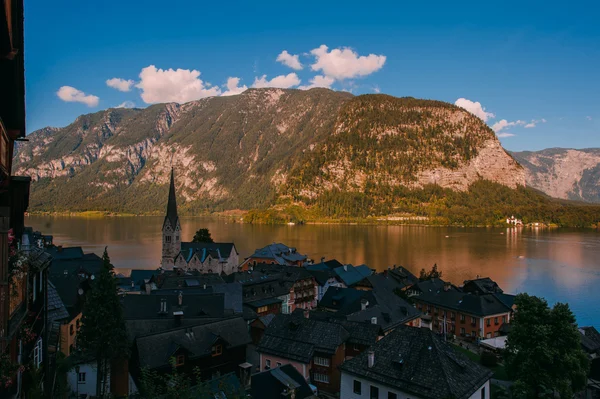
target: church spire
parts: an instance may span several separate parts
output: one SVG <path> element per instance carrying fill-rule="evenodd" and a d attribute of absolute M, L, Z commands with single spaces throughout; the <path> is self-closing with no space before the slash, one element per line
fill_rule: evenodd
<path fill-rule="evenodd" d="M 167 208 L 166 219 L 168 219 L 173 229 L 176 227 L 178 219 L 177 209 L 175 188 L 174 177 L 174 169 L 172 168 L 171 172 L 169 194 Z"/>

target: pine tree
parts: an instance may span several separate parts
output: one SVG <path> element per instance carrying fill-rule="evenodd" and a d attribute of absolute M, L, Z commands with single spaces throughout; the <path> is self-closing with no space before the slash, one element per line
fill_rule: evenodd
<path fill-rule="evenodd" d="M 107 396 L 106 387 L 106 382 L 111 362 L 128 359 L 129 348 L 122 308 L 117 292 L 117 284 L 112 265 L 105 247 L 102 268 L 86 298 L 83 310 L 82 325 L 77 338 L 77 346 L 83 356 L 96 359 L 97 365 L 97 378 L 96 397 L 102 398 Z"/>
<path fill-rule="evenodd" d="M 214 242 L 208 229 L 206 228 L 200 228 L 195 234 L 192 240 L 192 242 L 212 243 Z"/>

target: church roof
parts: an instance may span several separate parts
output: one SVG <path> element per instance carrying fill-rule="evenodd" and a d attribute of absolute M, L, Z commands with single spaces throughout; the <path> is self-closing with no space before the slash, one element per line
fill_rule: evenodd
<path fill-rule="evenodd" d="M 163 224 L 163 229 L 168 219 L 170 223 L 172 228 L 175 229 L 178 221 L 176 198 L 175 186 L 174 179 L 174 172 L 172 168 L 171 172 L 169 192 L 168 202 L 167 207 L 167 211 L 164 223 Z"/>

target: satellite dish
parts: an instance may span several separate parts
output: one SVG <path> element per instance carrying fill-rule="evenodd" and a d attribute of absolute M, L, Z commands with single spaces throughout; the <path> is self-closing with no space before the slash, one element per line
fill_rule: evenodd
<path fill-rule="evenodd" d="M 83 295 L 84 292 L 82 288 L 79 288 L 78 290 L 78 294 L 81 295 Z"/>
<path fill-rule="evenodd" d="M 90 279 L 93 280 L 95 279 L 95 276 L 93 275 L 91 275 Z"/>

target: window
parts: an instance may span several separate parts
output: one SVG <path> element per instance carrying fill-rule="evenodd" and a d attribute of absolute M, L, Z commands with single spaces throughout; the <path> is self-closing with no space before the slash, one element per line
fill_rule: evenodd
<path fill-rule="evenodd" d="M 270 359 L 266 359 L 265 362 L 265 369 L 268 370 L 271 368 L 271 361 Z"/>
<path fill-rule="evenodd" d="M 275 363 L 277 364 L 277 367 L 281 367 L 282 365 L 282 363 L 280 362 Z"/>
<path fill-rule="evenodd" d="M 494 332 L 494 337 L 498 337 L 499 336 L 499 332 L 497 331 Z"/>
<path fill-rule="evenodd" d="M 475 317 L 471 317 L 471 323 L 474 324 L 476 323 L 476 318 Z"/>
<path fill-rule="evenodd" d="M 460 316 L 460 321 L 463 322 L 465 321 L 465 317 L 462 313 Z"/>
<path fill-rule="evenodd" d="M 185 356 L 182 354 L 180 354 L 176 356 L 176 364 L 175 362 L 176 367 L 178 367 L 184 365 L 185 361 Z"/>
<path fill-rule="evenodd" d="M 502 319 L 503 323 L 506 323 L 506 316 L 503 316 Z"/>
<path fill-rule="evenodd" d="M 353 383 L 353 392 L 356 394 L 361 394 L 361 390 L 362 386 L 361 382 L 357 380 L 354 380 Z"/>
<path fill-rule="evenodd" d="M 452 312 L 450 314 L 451 319 L 454 319 L 455 318 L 455 314 L 456 313 Z"/>
<path fill-rule="evenodd" d="M 33 300 L 35 303 L 37 296 L 37 274 L 34 274 L 33 279 Z"/>
<path fill-rule="evenodd" d="M 486 397 L 486 391 L 485 386 L 484 386 L 481 391 L 481 399 L 485 399 Z"/>
<path fill-rule="evenodd" d="M 219 344 L 217 345 L 212 346 L 212 356 L 218 356 L 222 354 L 222 345 Z"/>
<path fill-rule="evenodd" d="M 43 360 L 42 338 L 40 337 L 36 343 L 33 352 L 33 361 L 36 368 L 39 368 Z"/>
<path fill-rule="evenodd" d="M 487 321 L 486 322 L 487 326 L 491 326 L 491 319 L 489 318 L 485 320 Z"/>
<path fill-rule="evenodd" d="M 321 357 L 314 357 L 314 364 L 321 366 L 328 367 L 330 366 L 330 359 Z"/>
<path fill-rule="evenodd" d="M 325 374 L 315 373 L 314 374 L 313 379 L 317 382 L 325 383 L 329 383 L 329 376 Z"/>
<path fill-rule="evenodd" d="M 166 236 L 165 237 L 165 242 L 167 243 L 171 243 L 171 237 L 172 236 L 168 235 Z"/>
<path fill-rule="evenodd" d="M 397 399 L 397 394 L 392 392 L 388 392 L 388 399 Z"/>
<path fill-rule="evenodd" d="M 86 382 L 86 373 L 84 372 L 79 372 L 78 375 L 78 384 L 85 384 Z"/>
<path fill-rule="evenodd" d="M 489 331 L 486 335 L 486 338 L 491 338 L 491 334 Z"/>
<path fill-rule="evenodd" d="M 268 309 L 268 307 L 266 306 L 262 306 L 257 309 L 257 313 L 263 313 L 267 311 Z"/>
<path fill-rule="evenodd" d="M 499 324 L 499 320 L 498 317 L 495 317 L 494 321 L 496 326 L 497 325 Z"/>
<path fill-rule="evenodd" d="M 461 330 L 460 331 L 461 335 L 465 335 L 466 333 L 466 331 L 464 327 L 459 329 Z"/>
<path fill-rule="evenodd" d="M 353 349 L 355 352 L 359 352 L 360 350 L 360 346 L 357 344 L 353 344 Z"/>
<path fill-rule="evenodd" d="M 371 385 L 370 388 L 370 398 L 373 399 L 378 399 L 379 397 L 379 388 Z"/>

